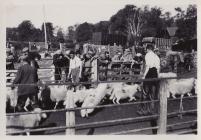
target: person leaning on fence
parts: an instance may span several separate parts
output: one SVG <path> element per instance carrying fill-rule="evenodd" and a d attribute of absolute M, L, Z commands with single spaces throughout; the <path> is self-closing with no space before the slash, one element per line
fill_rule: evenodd
<path fill-rule="evenodd" d="M 64 65 L 65 60 L 64 59 L 64 55 L 63 55 L 61 50 L 57 50 L 55 54 L 53 56 L 53 63 L 55 67 L 55 76 L 54 74 L 56 82 L 58 82 L 58 80 L 61 80 L 62 74 L 62 68 Z"/>
<path fill-rule="evenodd" d="M 117 54 L 115 54 L 112 58 L 112 62 L 120 62 L 122 60 L 120 60 L 122 56 L 122 53 L 121 52 L 117 52 Z"/>
<path fill-rule="evenodd" d="M 92 51 L 88 51 L 87 54 L 86 53 L 83 57 L 83 61 L 82 76 L 82 81 L 85 82 L 89 82 L 91 77 L 92 72 L 91 74 L 92 68 L 92 63 L 93 59 L 92 61 L 93 52 Z M 89 89 L 90 85 L 91 84 L 85 84 L 86 88 Z"/>
<path fill-rule="evenodd" d="M 68 77 L 69 70 L 70 60 L 69 51 L 66 51 L 64 57 L 63 67 L 64 67 L 65 74 L 66 78 L 65 76 L 67 82 L 69 80 Z"/>
<path fill-rule="evenodd" d="M 100 80 L 107 80 L 108 66 L 111 62 L 112 61 L 109 55 L 109 52 L 106 51 L 105 53 L 100 56 L 98 60 L 99 62 L 98 61 L 100 69 L 105 71 L 103 72 L 101 72 L 101 76 L 103 77 L 100 77 Z"/>
<path fill-rule="evenodd" d="M 71 77 L 72 83 L 78 83 L 81 77 L 82 69 L 82 63 L 81 59 L 76 56 L 75 54 L 76 53 L 72 51 L 68 54 L 70 55 L 70 60 L 69 71 L 68 76 L 69 80 Z"/>
<path fill-rule="evenodd" d="M 152 78 L 158 78 L 159 73 L 160 69 L 160 60 L 158 56 L 153 52 L 154 47 L 150 44 L 149 46 L 148 44 L 146 48 L 147 52 L 145 56 L 145 70 L 143 78 L 147 79 Z M 145 93 L 145 97 L 152 101 L 158 98 L 158 81 L 145 81 L 143 82 L 143 86 Z M 146 115 L 150 114 L 154 114 L 155 109 L 154 102 L 150 102 L 152 103 L 142 103 L 141 106 L 140 110 L 138 110 L 138 113 L 141 114 Z M 156 127 L 157 125 L 157 121 L 156 119 L 152 119 L 151 121 L 150 119 L 150 123 L 152 127 Z M 157 134 L 157 129 L 152 129 L 152 133 L 155 134 Z M 140 97 L 143 98 L 144 96 Z M 144 97 L 143 101 L 145 99 Z"/>
<path fill-rule="evenodd" d="M 143 78 L 147 79 L 152 78 L 158 78 L 159 73 L 160 69 L 160 59 L 153 51 L 153 46 L 148 44 L 146 48 L 147 52 L 145 56 L 145 71 L 143 77 Z M 159 81 L 144 81 L 143 84 L 144 90 L 150 100 L 158 99 L 157 98 L 158 96 L 157 93 L 158 86 L 157 88 L 158 82 Z M 145 110 L 146 113 L 150 113 L 152 114 L 154 110 L 154 105 L 152 102 L 150 107 L 150 105 L 148 105 L 146 106 L 147 110 Z"/>
<path fill-rule="evenodd" d="M 132 69 L 133 67 L 135 71 L 136 70 L 135 72 L 134 70 L 134 74 L 140 74 L 142 72 L 143 68 L 143 58 L 141 53 L 137 53 L 134 57 L 133 60 L 134 58 L 134 64 L 133 62 Z"/>
<path fill-rule="evenodd" d="M 10 48 L 6 48 L 6 70 L 13 70 L 14 68 L 14 57 L 12 53 L 11 54 L 11 49 Z"/>
<path fill-rule="evenodd" d="M 38 87 L 37 85 L 33 85 L 35 84 L 39 81 L 38 80 L 37 70 L 29 64 L 29 60 L 27 55 L 24 55 L 21 57 L 22 61 L 22 65 L 18 70 L 16 76 L 14 80 L 11 88 L 14 89 L 15 85 L 15 84 L 19 84 L 17 93 L 18 95 L 17 107 L 17 111 L 22 112 L 27 111 L 27 107 L 25 110 L 25 103 L 28 98 L 30 99 L 31 103 L 30 110 L 34 110 L 32 109 L 38 107 L 37 92 L 38 94 Z M 21 84 L 23 85 L 20 85 Z"/>

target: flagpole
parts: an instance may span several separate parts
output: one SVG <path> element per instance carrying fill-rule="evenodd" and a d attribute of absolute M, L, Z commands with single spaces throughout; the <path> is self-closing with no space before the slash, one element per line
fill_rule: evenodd
<path fill-rule="evenodd" d="M 43 5 L 43 9 L 44 23 L 44 27 L 45 41 L 45 48 L 48 49 L 47 42 L 47 37 L 46 26 L 46 22 L 45 9 L 45 5 Z"/>

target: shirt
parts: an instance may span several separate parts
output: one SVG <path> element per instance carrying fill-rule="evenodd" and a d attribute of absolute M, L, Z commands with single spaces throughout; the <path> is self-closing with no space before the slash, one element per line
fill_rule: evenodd
<path fill-rule="evenodd" d="M 148 52 L 145 56 L 145 62 L 147 67 L 149 68 L 153 68 L 154 67 L 158 69 L 159 71 L 160 67 L 160 60 L 158 56 L 152 51 Z"/>
<path fill-rule="evenodd" d="M 72 69 L 80 67 L 82 64 L 82 63 L 81 59 L 76 56 L 72 59 L 70 59 L 70 67 L 68 68 Z"/>

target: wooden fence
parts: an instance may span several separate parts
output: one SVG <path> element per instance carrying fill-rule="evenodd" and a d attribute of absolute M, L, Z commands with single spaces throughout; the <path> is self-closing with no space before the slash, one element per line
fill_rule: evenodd
<path fill-rule="evenodd" d="M 137 82 L 142 81 L 140 82 L 147 81 L 151 81 L 160 80 L 160 83 L 159 100 L 155 100 L 151 102 L 159 102 L 159 114 L 156 115 L 144 116 L 133 118 L 117 119 L 113 120 L 109 120 L 98 122 L 88 123 L 76 125 L 75 120 L 75 111 L 77 110 L 93 108 L 101 108 L 105 107 L 122 106 L 136 104 L 147 103 L 152 101 L 135 102 L 133 103 L 127 103 L 118 105 L 114 104 L 104 105 L 100 105 L 92 107 L 88 107 L 84 108 L 74 106 L 73 93 L 68 93 L 67 96 L 67 104 L 65 109 L 53 110 L 45 110 L 41 112 L 64 112 L 62 111 L 66 112 L 66 126 L 62 126 L 49 128 L 42 128 L 26 130 L 6 133 L 8 134 L 7 135 L 17 134 L 25 132 L 36 132 L 40 131 L 57 130 L 66 130 L 66 135 L 75 135 L 75 130 L 82 128 L 88 128 L 101 126 L 106 125 L 116 124 L 116 125 L 121 123 L 130 122 L 138 120 L 143 120 L 153 118 L 158 119 L 158 126 L 131 130 L 123 131 L 119 132 L 111 133 L 111 135 L 122 134 L 134 132 L 144 131 L 145 130 L 158 129 L 158 134 L 166 134 L 168 126 L 169 127 L 190 123 L 196 123 L 197 121 L 198 120 L 193 120 L 185 122 L 168 125 L 167 124 L 167 117 L 169 116 L 181 114 L 192 113 L 196 113 L 197 111 L 196 109 L 192 110 L 189 110 L 181 112 L 175 112 L 167 113 L 167 88 L 164 80 L 170 79 L 174 79 L 172 78 L 163 78 L 157 79 L 159 78 L 156 78 L 152 79 L 139 79 L 136 81 L 132 80 L 122 81 L 97 81 L 97 83 L 126 82 Z M 7 116 L 15 115 L 13 116 L 19 115 L 34 114 L 34 112 L 24 112 L 22 113 L 8 113 Z M 61 83 L 59 84 L 49 84 L 52 85 L 68 85 L 72 83 Z M 195 96 L 191 97 L 184 97 L 187 98 L 198 98 Z M 188 77 L 176 77 L 179 78 L 190 78 Z M 198 130 L 190 130 L 192 131 L 187 131 L 189 132 L 193 131 L 193 132 Z M 172 100 L 176 100 L 174 99 L 169 99 Z"/>
<path fill-rule="evenodd" d="M 105 105 L 101 105 L 90 107 L 83 108 L 79 107 L 75 107 L 73 96 L 73 93 L 68 93 L 67 96 L 67 104 L 65 109 L 49 110 L 45 110 L 41 112 L 66 112 L 66 124 L 67 125 L 63 126 L 48 128 L 42 128 L 25 130 L 21 131 L 11 132 L 7 132 L 7 135 L 17 134 L 27 132 L 36 132 L 40 131 L 57 130 L 66 130 L 66 135 L 75 135 L 75 133 L 76 129 L 96 127 L 106 125 L 117 124 L 139 120 L 143 121 L 144 119 L 148 119 L 153 118 L 158 119 L 158 126 L 131 130 L 123 131 L 119 132 L 111 133 L 111 135 L 122 134 L 134 132 L 144 131 L 145 130 L 158 129 L 158 134 L 166 134 L 167 132 L 167 128 L 172 126 L 184 124 L 189 123 L 196 123 L 197 121 L 198 120 L 194 120 L 186 122 L 178 123 L 170 125 L 167 125 L 167 117 L 169 116 L 188 113 L 191 112 L 196 113 L 197 111 L 196 109 L 192 110 L 189 110 L 181 112 L 177 112 L 167 113 L 167 94 L 168 94 L 166 89 L 167 89 L 165 82 L 165 80 L 169 79 L 176 79 L 173 78 L 158 78 L 146 79 L 142 79 L 138 77 L 134 79 L 126 80 L 104 81 L 100 81 L 99 78 L 99 70 L 98 68 L 97 75 L 98 79 L 94 82 L 84 82 L 74 83 L 77 84 L 91 84 L 106 83 L 127 82 L 134 82 L 155 81 L 160 81 L 159 98 L 159 100 L 155 100 L 151 102 L 159 102 L 159 114 L 146 116 L 131 118 L 109 120 L 98 122 L 88 123 L 76 125 L 75 118 L 75 111 L 77 110 L 93 108 L 113 107 L 114 106 L 122 106 L 135 104 L 150 103 L 151 101 L 136 102 L 132 103 L 128 103 L 117 105 L 113 104 Z M 34 114 L 34 112 L 25 112 L 23 113 L 8 113 L 5 115 L 9 116 L 18 115 Z M 68 85 L 72 84 L 71 82 L 57 83 L 49 83 L 47 82 L 49 86 L 54 85 Z M 192 76 L 179 76 L 181 77 L 176 77 L 177 80 L 178 79 L 180 79 L 191 78 Z M 197 98 L 197 96 L 190 97 L 188 98 Z M 7 84 L 7 88 L 8 87 L 12 85 Z M 196 130 L 190 130 L 193 131 L 198 131 Z M 20 84 L 16 85 L 17 86 Z"/>

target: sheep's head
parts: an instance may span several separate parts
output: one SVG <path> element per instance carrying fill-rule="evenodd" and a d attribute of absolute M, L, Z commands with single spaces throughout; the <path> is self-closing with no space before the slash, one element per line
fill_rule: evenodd
<path fill-rule="evenodd" d="M 137 91 L 140 92 L 142 91 L 142 86 L 137 84 L 136 85 L 137 87 Z"/>
<path fill-rule="evenodd" d="M 37 115 L 37 120 L 38 122 L 42 120 L 40 119 L 46 119 L 47 118 L 47 114 L 46 113 L 42 113 L 42 109 L 38 108 L 35 108 L 33 112 L 39 113 L 35 115 Z"/>

